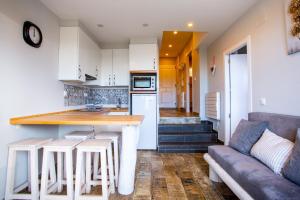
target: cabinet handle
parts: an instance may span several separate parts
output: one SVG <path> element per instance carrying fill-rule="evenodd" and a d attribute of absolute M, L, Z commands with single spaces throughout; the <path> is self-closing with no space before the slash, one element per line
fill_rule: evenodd
<path fill-rule="evenodd" d="M 109 74 L 109 87 L 111 84 L 111 76 Z"/>
<path fill-rule="evenodd" d="M 82 72 L 79 64 L 78 73 L 79 71 L 78 75 L 78 79 L 81 79 L 82 76 Z"/>
<path fill-rule="evenodd" d="M 98 69 L 96 65 L 96 77 L 98 77 Z"/>

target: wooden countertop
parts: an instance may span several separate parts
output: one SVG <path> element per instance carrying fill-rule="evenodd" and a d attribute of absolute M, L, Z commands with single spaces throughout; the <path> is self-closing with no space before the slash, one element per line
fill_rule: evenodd
<path fill-rule="evenodd" d="M 10 124 L 15 125 L 140 125 L 145 117 L 141 115 L 108 115 L 109 112 L 126 112 L 129 110 L 127 109 L 105 108 L 98 112 L 83 112 L 79 110 L 73 110 L 58 112 L 41 114 L 28 116 L 19 117 L 10 119 Z"/>

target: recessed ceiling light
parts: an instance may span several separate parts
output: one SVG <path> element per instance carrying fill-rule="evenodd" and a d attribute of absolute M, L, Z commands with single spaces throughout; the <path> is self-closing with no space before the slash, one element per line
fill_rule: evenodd
<path fill-rule="evenodd" d="M 97 27 L 101 28 L 105 26 L 102 24 L 97 24 Z"/>
<path fill-rule="evenodd" d="M 176 31 L 172 32 L 176 35 L 178 32 L 179 31 Z"/>
<path fill-rule="evenodd" d="M 172 48 L 172 44 L 167 45 L 170 47 L 168 48 Z"/>
<path fill-rule="evenodd" d="M 170 54 L 167 53 L 164 55 L 168 56 Z"/>
<path fill-rule="evenodd" d="M 186 25 L 190 28 L 193 27 L 193 23 L 189 23 Z"/>
<path fill-rule="evenodd" d="M 145 23 L 141 25 L 144 27 L 148 27 L 150 25 L 146 23 Z"/>

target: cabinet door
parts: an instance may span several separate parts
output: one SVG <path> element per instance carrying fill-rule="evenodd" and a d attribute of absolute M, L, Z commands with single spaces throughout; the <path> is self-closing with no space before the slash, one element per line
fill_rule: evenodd
<path fill-rule="evenodd" d="M 130 70 L 157 70 L 158 62 L 158 56 L 157 58 L 158 52 L 157 54 L 158 50 L 157 44 L 130 44 L 129 49 L 129 62 Z"/>
<path fill-rule="evenodd" d="M 129 86 L 129 50 L 127 49 L 113 49 L 113 78 L 113 85 L 118 86 Z"/>
<path fill-rule="evenodd" d="M 82 75 L 79 70 L 81 68 L 78 55 L 79 54 L 78 49 L 78 38 L 79 36 L 78 31 L 78 27 L 61 27 L 60 30 L 60 37 L 59 58 L 59 80 L 76 81 L 81 81 Z"/>
<path fill-rule="evenodd" d="M 105 50 L 101 50 L 101 73 L 100 78 L 101 86 L 111 86 L 112 84 L 112 67 L 113 63 L 112 58 L 112 49 L 103 49 Z"/>
<path fill-rule="evenodd" d="M 90 45 L 88 36 L 80 29 L 79 30 L 79 34 L 78 32 L 79 37 L 78 41 L 79 41 L 78 47 L 78 51 L 79 69 L 79 76 L 81 80 L 85 81 L 85 74 L 89 72 L 90 71 L 89 56 L 89 47 Z"/>

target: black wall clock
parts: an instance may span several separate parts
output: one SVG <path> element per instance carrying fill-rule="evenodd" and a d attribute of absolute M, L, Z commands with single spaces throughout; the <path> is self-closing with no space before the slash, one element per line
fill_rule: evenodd
<path fill-rule="evenodd" d="M 31 46 L 37 48 L 39 48 L 41 45 L 43 37 L 42 38 L 42 33 L 39 27 L 32 23 L 33 22 L 25 21 L 23 27 L 23 37 L 25 42 Z"/>

